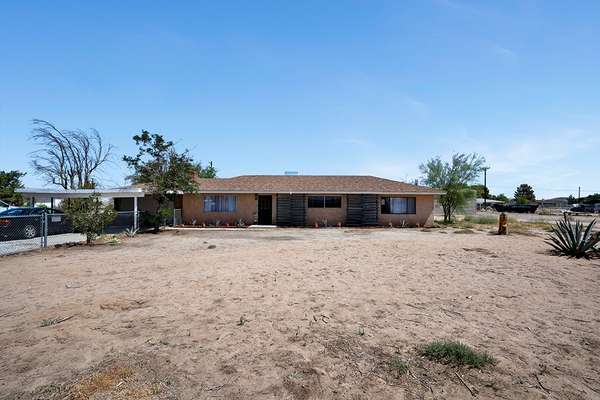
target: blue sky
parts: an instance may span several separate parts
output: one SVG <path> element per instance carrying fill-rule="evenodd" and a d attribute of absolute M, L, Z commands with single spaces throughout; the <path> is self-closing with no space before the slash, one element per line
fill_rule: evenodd
<path fill-rule="evenodd" d="M 24 182 L 30 187 L 44 184 L 29 170 L 31 118 L 47 119 L 62 128 L 95 128 L 116 147 L 115 162 L 104 170 L 102 182 L 107 186 L 122 184 L 127 171 L 119 157 L 135 152 L 131 136 L 144 129 L 163 134 L 204 162 L 213 160 L 222 177 L 251 173 L 281 173 L 291 169 L 306 174 L 371 174 L 405 181 L 420 176 L 418 165 L 433 156 L 449 157 L 454 152 L 479 152 L 489 160 L 488 182 L 492 192 L 512 194 L 519 183 L 532 184 L 539 198 L 565 194 L 600 190 L 600 1 L 472 1 L 453 0 L 365 1 L 268 1 L 112 2 L 1 2 L 0 7 L 0 138 L 3 147 L 0 168 L 29 171 Z"/>

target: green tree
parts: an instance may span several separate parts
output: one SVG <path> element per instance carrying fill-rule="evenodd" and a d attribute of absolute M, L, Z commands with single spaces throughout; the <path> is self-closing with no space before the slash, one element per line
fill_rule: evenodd
<path fill-rule="evenodd" d="M 22 177 L 27 174 L 16 170 L 12 170 L 10 171 L 0 171 L 0 200 L 12 205 L 21 205 L 23 201 L 22 195 L 15 192 L 16 189 L 24 187 L 21 181 Z"/>
<path fill-rule="evenodd" d="M 112 206 L 102 204 L 99 194 L 94 193 L 89 198 L 81 199 L 72 199 L 67 204 L 64 210 L 66 216 L 72 223 L 74 229 L 86 235 L 86 243 L 89 245 L 101 234 L 104 228 L 114 220 L 116 213 Z"/>
<path fill-rule="evenodd" d="M 213 161 L 209 162 L 208 166 L 204 168 L 199 163 L 199 171 L 198 176 L 202 178 L 216 178 L 217 174 L 217 170 L 216 169 L 213 165 Z"/>
<path fill-rule="evenodd" d="M 481 184 L 476 184 L 474 185 L 470 185 L 470 188 L 476 192 L 476 196 L 479 198 L 484 198 L 491 199 L 493 196 L 490 195 L 489 189 L 485 186 Z"/>
<path fill-rule="evenodd" d="M 573 204 L 577 203 L 577 199 L 572 195 L 569 195 L 567 199 L 568 203 L 569 204 Z"/>
<path fill-rule="evenodd" d="M 505 195 L 502 192 L 501 194 L 494 196 L 494 200 L 506 202 L 510 201 L 509 200 L 509 198 Z"/>
<path fill-rule="evenodd" d="M 600 194 L 598 193 L 594 193 L 596 194 L 589 195 L 582 199 L 582 203 L 587 204 L 593 204 L 600 203 Z"/>
<path fill-rule="evenodd" d="M 528 184 L 524 183 L 519 185 L 514 193 L 514 197 L 517 203 L 522 204 L 526 204 L 535 201 L 535 196 L 533 188 Z"/>
<path fill-rule="evenodd" d="M 138 153 L 134 156 L 124 156 L 123 160 L 133 172 L 129 178 L 133 183 L 144 184 L 146 191 L 156 199 L 158 205 L 153 216 L 146 216 L 143 220 L 157 231 L 165 216 L 171 211 L 166 208 L 168 202 L 177 192 L 196 193 L 199 187 L 195 177 L 215 177 L 217 172 L 212 163 L 209 163 L 208 167 L 204 168 L 191 157 L 188 150 L 180 153 L 176 151 L 173 142 L 165 140 L 161 134 L 155 134 L 143 130 L 141 134 L 132 137 L 138 147 Z"/>
<path fill-rule="evenodd" d="M 474 153 L 472 154 L 454 154 L 451 162 L 444 162 L 438 157 L 429 160 L 424 164 L 420 164 L 420 169 L 424 176 L 424 181 L 426 185 L 444 190 L 445 194 L 440 195 L 440 203 L 443 209 L 444 215 L 444 221 L 448 222 L 452 220 L 456 211 L 464 207 L 467 200 L 474 198 L 477 193 L 468 186 L 479 176 L 486 159 Z"/>

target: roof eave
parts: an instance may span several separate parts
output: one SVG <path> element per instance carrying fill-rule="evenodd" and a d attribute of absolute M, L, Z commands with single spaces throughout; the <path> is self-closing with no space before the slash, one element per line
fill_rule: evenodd
<path fill-rule="evenodd" d="M 442 191 L 429 192 L 407 191 L 395 191 L 391 192 L 381 191 L 285 191 L 277 190 L 279 191 L 265 190 L 239 190 L 207 189 L 202 189 L 195 193 L 184 193 L 187 194 L 220 193 L 241 194 L 318 194 L 322 195 L 333 194 L 337 195 L 350 194 L 362 194 L 385 195 L 442 195 L 446 193 Z"/>

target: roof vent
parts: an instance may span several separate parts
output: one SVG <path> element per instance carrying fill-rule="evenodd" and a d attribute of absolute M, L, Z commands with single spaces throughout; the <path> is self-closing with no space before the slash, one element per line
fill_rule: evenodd
<path fill-rule="evenodd" d="M 284 175 L 289 176 L 294 176 L 298 175 L 298 171 L 286 171 L 285 170 Z"/>

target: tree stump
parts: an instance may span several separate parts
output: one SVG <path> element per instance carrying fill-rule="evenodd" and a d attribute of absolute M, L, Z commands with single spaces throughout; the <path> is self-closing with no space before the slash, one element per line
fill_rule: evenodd
<path fill-rule="evenodd" d="M 506 235 L 507 233 L 507 229 L 508 219 L 506 214 L 505 213 L 501 213 L 499 217 L 499 223 L 498 234 L 501 235 Z"/>

